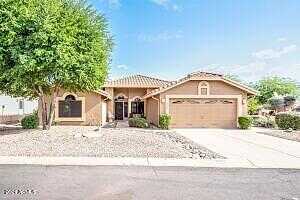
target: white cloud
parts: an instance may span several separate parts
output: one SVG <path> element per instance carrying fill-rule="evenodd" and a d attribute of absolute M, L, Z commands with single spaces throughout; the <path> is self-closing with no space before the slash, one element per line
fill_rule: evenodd
<path fill-rule="evenodd" d="M 252 56 L 259 59 L 268 59 L 279 58 L 284 55 L 295 51 L 297 48 L 297 46 L 293 44 L 293 45 L 286 46 L 279 49 L 267 49 L 256 52 L 253 53 Z"/>
<path fill-rule="evenodd" d="M 107 2 L 110 8 L 113 9 L 117 9 L 121 7 L 121 0 L 100 0 L 103 2 Z"/>
<path fill-rule="evenodd" d="M 244 64 L 239 64 L 227 65 L 215 64 L 211 64 L 201 68 L 200 70 L 210 72 L 224 74 L 233 74 L 237 75 L 242 74 L 248 74 L 253 72 L 256 73 L 256 69 L 261 69 L 265 67 L 266 67 L 267 63 L 260 61 L 254 61 Z"/>
<path fill-rule="evenodd" d="M 161 6 L 168 10 L 172 10 L 176 12 L 179 11 L 183 10 L 180 8 L 182 7 L 180 7 L 176 4 L 174 3 L 170 0 L 149 0 L 153 3 L 159 6 Z"/>
<path fill-rule="evenodd" d="M 211 64 L 204 67 L 198 68 L 194 71 L 203 71 L 215 73 L 237 75 L 242 80 L 246 82 L 253 82 L 258 80 L 264 77 L 277 75 L 284 77 L 288 77 L 300 82 L 300 64 L 296 64 L 281 62 L 283 63 L 273 62 L 267 62 L 263 60 L 257 60 L 255 61 L 250 61 L 249 63 L 241 64 L 226 65 L 218 64 Z"/>
<path fill-rule="evenodd" d="M 281 37 L 276 40 L 279 42 L 286 42 L 288 39 L 284 37 Z"/>
<path fill-rule="evenodd" d="M 249 61 L 244 63 L 239 63 L 241 64 L 236 63 L 232 65 L 211 64 L 201 68 L 197 70 L 199 70 L 218 73 L 223 74 L 231 74 L 239 76 L 242 79 L 249 82 L 251 81 L 255 81 L 264 77 L 277 75 L 285 77 L 289 77 L 298 81 L 300 81 L 300 63 L 295 64 L 293 60 L 286 59 L 289 57 L 282 57 L 297 50 L 297 46 L 294 44 L 284 46 L 280 48 L 273 48 L 267 49 L 252 53 L 252 58 L 250 57 Z M 273 59 L 277 57 L 279 59 Z"/>
<path fill-rule="evenodd" d="M 124 64 L 119 64 L 121 65 L 117 65 L 116 68 L 124 70 L 128 70 L 129 67 L 128 66 Z"/>
<path fill-rule="evenodd" d="M 196 70 L 207 72 L 209 72 L 223 74 L 229 74 L 238 76 L 242 80 L 246 82 L 249 82 L 254 81 L 262 77 L 263 76 L 267 75 L 268 70 L 268 63 L 267 63 L 263 61 L 251 61 L 251 62 L 243 64 L 222 65 L 220 64 L 211 64 Z"/>
<path fill-rule="evenodd" d="M 165 41 L 174 39 L 178 39 L 183 38 L 183 36 L 182 31 L 178 31 L 174 33 L 168 32 L 169 31 L 165 31 L 154 35 L 148 34 L 140 34 L 138 35 L 138 39 L 139 41 L 148 42 Z"/>
<path fill-rule="evenodd" d="M 148 1 L 164 8 L 168 10 L 172 10 L 173 11 L 178 12 L 182 11 L 182 8 L 178 5 L 172 2 L 172 0 L 148 0 Z M 122 5 L 123 0 L 100 0 L 100 1 L 108 3 L 109 7 L 112 9 L 119 9 Z"/>

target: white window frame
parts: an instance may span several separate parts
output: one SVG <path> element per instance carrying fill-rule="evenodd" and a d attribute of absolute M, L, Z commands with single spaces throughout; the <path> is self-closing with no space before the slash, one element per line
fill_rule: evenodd
<path fill-rule="evenodd" d="M 206 96 L 210 95 L 210 86 L 208 82 L 206 81 L 200 81 L 198 85 L 198 95 L 205 96 Z M 201 89 L 206 89 L 207 90 L 207 94 L 206 95 L 202 95 L 201 93 Z M 203 82 L 205 85 L 206 86 L 202 86 Z"/>
<path fill-rule="evenodd" d="M 118 93 L 114 98 L 114 100 L 119 98 L 119 97 L 123 96 L 124 98 L 124 100 L 129 98 L 123 93 Z M 118 101 L 119 100 L 117 100 L 117 101 Z"/>

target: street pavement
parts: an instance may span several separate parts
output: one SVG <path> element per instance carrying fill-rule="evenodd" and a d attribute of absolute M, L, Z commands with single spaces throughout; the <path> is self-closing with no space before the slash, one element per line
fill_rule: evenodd
<path fill-rule="evenodd" d="M 162 200 L 166 199 L 171 200 L 197 200 L 201 199 L 208 200 L 274 200 L 300 200 L 300 170 L 292 169 L 257 169 L 219 168 L 201 168 L 179 167 L 148 167 L 126 166 L 51 166 L 29 165 L 0 165 L 0 199 L 27 200 L 52 200 L 61 199 L 66 200 L 70 199 L 75 200 L 139 200 L 147 199 L 152 200 Z"/>

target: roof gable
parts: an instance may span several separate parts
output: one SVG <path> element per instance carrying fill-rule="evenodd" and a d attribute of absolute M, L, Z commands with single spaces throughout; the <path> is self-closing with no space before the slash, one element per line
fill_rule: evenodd
<path fill-rule="evenodd" d="M 166 85 L 170 84 L 170 82 L 165 80 L 159 79 L 137 74 L 139 75 L 134 75 L 125 77 L 107 82 L 104 86 L 105 87 L 124 87 L 145 88 L 157 88 L 162 87 Z"/>
<path fill-rule="evenodd" d="M 178 80 L 178 81 L 171 82 L 171 84 L 165 86 L 152 91 L 145 95 L 143 98 L 147 98 L 161 93 L 171 89 L 188 81 L 195 80 L 217 80 L 222 81 L 228 84 L 238 88 L 252 95 L 256 95 L 257 93 L 258 92 L 249 87 L 235 81 L 225 78 L 223 75 L 219 74 L 203 72 L 196 72 L 189 74 L 183 78 Z"/>

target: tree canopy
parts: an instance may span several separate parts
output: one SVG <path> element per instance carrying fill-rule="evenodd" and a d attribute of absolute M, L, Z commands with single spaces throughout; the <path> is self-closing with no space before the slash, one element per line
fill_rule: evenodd
<path fill-rule="evenodd" d="M 98 13 L 84 1 L 78 0 L 0 0 L 0 92 L 16 97 L 35 98 L 42 100 L 47 96 L 52 96 L 56 94 L 59 89 L 63 89 L 74 92 L 81 91 L 91 91 L 99 89 L 104 82 L 107 76 L 112 47 L 112 40 L 108 30 L 107 22 L 103 15 Z"/>
<path fill-rule="evenodd" d="M 259 91 L 259 96 L 257 97 L 260 103 L 263 104 L 267 103 L 269 99 L 277 95 L 286 96 L 286 95 L 293 96 L 298 96 L 299 94 L 299 90 L 296 83 L 292 80 L 287 78 L 283 78 L 276 76 L 272 77 L 265 78 L 259 81 L 254 85 L 255 89 Z"/>
<path fill-rule="evenodd" d="M 112 46 L 112 41 L 107 28 L 107 22 L 103 16 L 99 14 L 83 1 L 67 0 L 1 0 L 0 6 L 0 91 L 12 96 L 21 97 L 35 98 L 39 96 L 40 90 L 45 94 L 51 94 L 51 88 L 58 87 L 71 91 L 97 90 L 106 79 Z"/>

